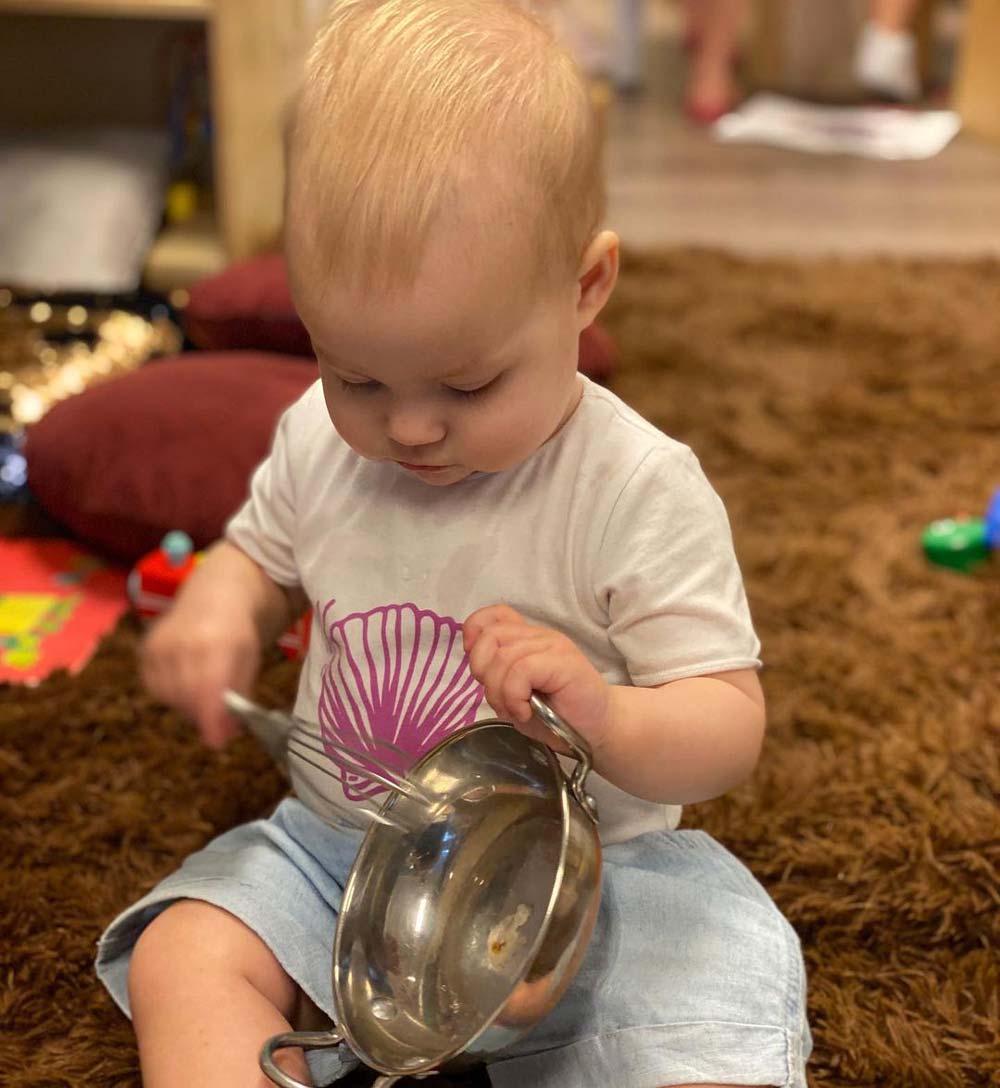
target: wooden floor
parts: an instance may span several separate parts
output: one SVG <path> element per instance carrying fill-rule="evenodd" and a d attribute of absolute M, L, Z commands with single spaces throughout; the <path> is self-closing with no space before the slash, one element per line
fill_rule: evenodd
<path fill-rule="evenodd" d="M 674 36 L 652 35 L 647 51 L 645 92 L 638 98 L 614 101 L 608 119 L 609 223 L 630 247 L 690 244 L 727 247 L 750 254 L 822 255 L 833 254 L 1000 255 L 1000 149 L 962 135 L 934 160 L 912 163 L 884 163 L 858 158 L 811 155 L 769 148 L 717 144 L 707 132 L 693 130 L 681 117 L 678 108 L 684 61 Z"/>

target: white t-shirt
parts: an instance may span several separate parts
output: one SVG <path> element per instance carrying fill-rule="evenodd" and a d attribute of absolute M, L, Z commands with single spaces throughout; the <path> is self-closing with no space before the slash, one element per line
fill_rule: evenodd
<path fill-rule="evenodd" d="M 518 467 L 496 474 L 478 474 L 446 488 L 431 487 L 393 463 L 365 461 L 344 442 L 331 424 L 318 381 L 281 417 L 270 457 L 255 471 L 250 498 L 229 524 L 226 537 L 258 563 L 279 586 L 301 585 L 314 607 L 311 642 L 297 694 L 295 713 L 315 727 L 315 760 L 329 760 L 338 781 L 293 758 L 293 779 L 301 799 L 320 812 L 361 824 L 350 807 L 381 804 L 385 789 L 346 767 L 321 738 L 332 733 L 353 749 L 372 750 L 373 737 L 386 740 L 415 759 L 457 727 L 495 715 L 470 672 L 462 644 L 462 622 L 479 607 L 505 602 L 534 623 L 561 631 L 572 639 L 610 684 L 652 686 L 683 677 L 759 666 L 759 644 L 752 627 L 726 513 L 690 449 L 665 436 L 610 392 L 582 377 L 583 399 L 562 430 Z M 592 773 L 588 785 L 599 806 L 602 841 L 615 843 L 648 831 L 676 826 L 681 809 L 635 798 Z"/>

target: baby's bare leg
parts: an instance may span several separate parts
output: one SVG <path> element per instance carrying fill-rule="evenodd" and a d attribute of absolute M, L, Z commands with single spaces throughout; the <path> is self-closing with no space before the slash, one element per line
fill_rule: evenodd
<path fill-rule="evenodd" d="M 272 1085 L 258 1067 L 258 1055 L 263 1042 L 271 1035 L 290 1030 L 290 1021 L 297 1002 L 298 989 L 260 938 L 230 913 L 201 901 L 183 900 L 171 905 L 148 926 L 136 944 L 129 969 L 129 992 L 133 1022 L 138 1042 L 144 1088 L 254 1088 Z M 311 1083 L 302 1051 L 282 1051 L 278 1059 L 282 1068 L 305 1083 Z"/>

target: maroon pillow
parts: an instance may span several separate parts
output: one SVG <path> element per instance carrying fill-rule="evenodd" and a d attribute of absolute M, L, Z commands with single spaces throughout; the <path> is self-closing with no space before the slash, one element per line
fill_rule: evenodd
<path fill-rule="evenodd" d="M 312 357 L 313 351 L 310 339 L 295 310 L 289 287 L 284 255 L 269 254 L 231 265 L 221 272 L 198 283 L 191 290 L 188 304 L 183 314 L 185 331 L 192 342 L 200 348 L 213 351 L 244 349 L 275 352 Z"/>
<path fill-rule="evenodd" d="M 603 383 L 610 380 L 617 366 L 618 360 L 617 346 L 611 334 L 601 326 L 591 325 L 581 333 L 579 347 L 580 349 L 578 367 L 581 372 L 595 381 Z"/>
<path fill-rule="evenodd" d="M 200 548 L 219 538 L 225 522 L 246 496 L 250 474 L 269 449 L 278 417 L 316 379 L 316 365 L 301 358 L 262 353 L 235 352 L 216 354 L 191 354 L 154 362 L 122 378 L 96 386 L 57 405 L 28 431 L 26 447 L 30 488 L 43 506 L 85 543 L 129 563 L 157 546 L 170 529 L 185 530 Z"/>
<path fill-rule="evenodd" d="M 288 283 L 285 259 L 280 253 L 253 258 L 234 265 L 194 286 L 184 316 L 185 332 L 195 345 L 206 350 L 219 351 L 238 349 L 273 351 L 313 357 L 311 341 L 295 310 Z M 617 361 L 617 350 L 612 337 L 602 328 L 593 325 L 582 333 L 580 343 L 580 371 L 597 381 L 606 381 L 614 371 Z"/>

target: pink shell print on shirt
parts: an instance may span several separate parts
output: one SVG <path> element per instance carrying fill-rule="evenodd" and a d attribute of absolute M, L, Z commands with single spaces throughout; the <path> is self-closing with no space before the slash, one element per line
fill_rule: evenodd
<path fill-rule="evenodd" d="M 463 645 L 461 623 L 410 603 L 383 606 L 364 613 L 356 613 L 330 623 L 327 617 L 335 602 L 331 601 L 322 612 L 332 657 L 323 671 L 318 713 L 321 739 L 335 738 L 359 753 L 369 753 L 401 772 L 456 729 L 473 722 L 485 690 L 472 676 Z M 339 770 L 346 798 L 353 801 L 366 801 L 386 791 L 384 787 L 346 767 L 334 749 L 325 743 L 326 753 Z M 386 740 L 393 748 L 377 744 Z"/>

